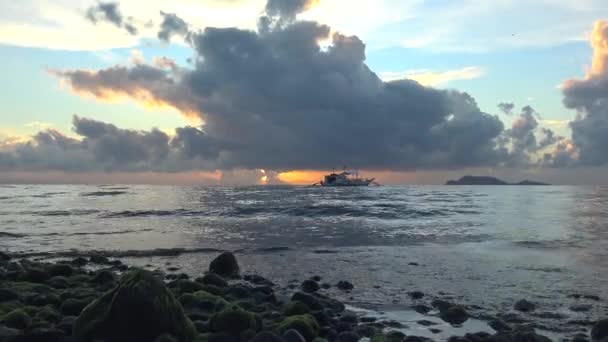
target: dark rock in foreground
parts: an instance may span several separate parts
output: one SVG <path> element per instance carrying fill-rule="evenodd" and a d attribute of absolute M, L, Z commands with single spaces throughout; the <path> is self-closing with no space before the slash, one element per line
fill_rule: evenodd
<path fill-rule="evenodd" d="M 216 274 L 227 277 L 234 276 L 239 274 L 239 267 L 235 255 L 229 252 L 224 252 L 217 257 L 211 262 L 209 267 L 209 271 Z"/>
<path fill-rule="evenodd" d="M 116 288 L 108 292 L 85 308 L 75 323 L 73 329 L 74 336 L 80 341 L 94 341 L 100 339 L 119 342 L 142 342 L 153 341 L 164 334 L 168 334 L 184 342 L 192 341 L 196 338 L 197 333 L 193 325 L 185 315 L 181 306 L 163 283 L 150 272 L 142 270 L 135 270 L 123 276 Z"/>

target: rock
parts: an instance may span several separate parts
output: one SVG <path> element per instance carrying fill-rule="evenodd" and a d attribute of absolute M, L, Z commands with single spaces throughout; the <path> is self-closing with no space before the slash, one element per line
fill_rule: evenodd
<path fill-rule="evenodd" d="M 65 334 L 66 335 L 71 336 L 72 334 L 72 329 L 75 322 L 77 318 L 76 316 L 66 316 L 57 324 L 57 328 L 61 329 Z"/>
<path fill-rule="evenodd" d="M 258 322 L 255 314 L 241 309 L 235 306 L 230 308 L 225 309 L 211 317 L 210 322 L 211 328 L 213 332 L 224 332 L 234 334 L 238 334 L 249 329 L 256 331 L 258 330 Z"/>
<path fill-rule="evenodd" d="M 45 270 L 41 268 L 33 267 L 26 269 L 25 272 L 21 274 L 19 278 L 20 280 L 35 283 L 45 283 L 51 277 L 49 273 Z"/>
<path fill-rule="evenodd" d="M 591 300 L 595 301 L 599 301 L 602 299 L 599 296 L 595 295 L 584 294 L 583 296 L 582 294 L 582 298 Z"/>
<path fill-rule="evenodd" d="M 591 341 L 596 342 L 601 342 L 599 341 L 605 342 L 608 338 L 608 319 L 604 319 L 599 321 L 595 324 L 591 330 L 591 335 L 590 333 Z"/>
<path fill-rule="evenodd" d="M 309 309 L 314 310 L 319 310 L 323 309 L 323 305 L 322 305 L 320 300 L 315 297 L 315 296 L 301 292 L 297 292 L 292 295 L 291 301 L 298 301 L 304 303 Z"/>
<path fill-rule="evenodd" d="M 306 342 L 305 338 L 296 330 L 294 329 L 289 329 L 282 334 L 282 337 L 283 341 L 288 342 Z"/>
<path fill-rule="evenodd" d="M 339 333 L 336 339 L 337 342 L 358 342 L 360 338 L 359 335 L 351 331 L 347 331 Z"/>
<path fill-rule="evenodd" d="M 315 275 L 310 278 L 310 279 L 316 282 L 322 281 L 320 280 L 322 279 L 321 276 Z"/>
<path fill-rule="evenodd" d="M 81 299 L 69 298 L 60 305 L 60 309 L 61 313 L 67 316 L 78 316 L 87 305 L 91 303 L 91 300 L 87 299 Z"/>
<path fill-rule="evenodd" d="M 215 273 L 222 276 L 234 276 L 239 274 L 239 267 L 236 258 L 232 253 L 228 252 L 224 252 L 217 257 L 210 263 L 209 270 L 210 272 Z"/>
<path fill-rule="evenodd" d="M 284 342 L 282 338 L 277 335 L 271 332 L 267 331 L 263 331 L 254 336 L 251 342 Z"/>
<path fill-rule="evenodd" d="M 4 288 L 0 288 L 0 302 L 3 302 L 15 300 L 20 300 L 21 296 L 18 292 L 12 289 Z"/>
<path fill-rule="evenodd" d="M 429 328 L 429 331 L 434 334 L 437 334 L 442 332 L 442 330 L 440 329 L 433 328 Z"/>
<path fill-rule="evenodd" d="M 349 291 L 353 289 L 354 287 L 355 286 L 351 283 L 347 281 L 339 281 L 336 286 L 337 286 L 337 288 L 343 291 Z"/>
<path fill-rule="evenodd" d="M 88 264 L 88 260 L 82 257 L 79 257 L 74 259 L 70 262 L 71 264 L 71 265 L 80 267 L 84 266 Z"/>
<path fill-rule="evenodd" d="M 197 279 L 197 281 L 203 284 L 211 285 L 216 287 L 223 288 L 228 286 L 228 282 L 225 280 L 220 276 L 214 273 L 208 273 L 201 278 Z"/>
<path fill-rule="evenodd" d="M 389 342 L 398 342 L 403 340 L 406 336 L 405 334 L 399 331 L 390 331 L 386 333 L 386 341 Z"/>
<path fill-rule="evenodd" d="M 33 321 L 39 322 L 42 321 L 51 323 L 55 324 L 61 321 L 62 318 L 60 314 L 51 306 L 46 306 L 42 308 L 34 315 L 34 317 Z"/>
<path fill-rule="evenodd" d="M 163 334 L 155 339 L 154 342 L 179 342 L 172 336 L 167 334 Z"/>
<path fill-rule="evenodd" d="M 317 291 L 321 288 L 320 287 L 316 281 L 309 279 L 301 283 L 300 287 L 302 290 L 303 291 L 307 293 L 312 293 Z"/>
<path fill-rule="evenodd" d="M 421 314 L 426 314 L 432 310 L 433 309 L 429 307 L 426 305 L 422 304 L 418 304 L 413 307 L 413 308 L 415 311 Z"/>
<path fill-rule="evenodd" d="M 355 331 L 359 336 L 371 338 L 372 337 L 376 334 L 377 330 L 374 326 L 365 324 L 364 325 L 360 325 L 355 328 Z"/>
<path fill-rule="evenodd" d="M 115 273 L 108 270 L 100 270 L 96 272 L 95 273 L 95 274 L 91 281 L 92 282 L 99 285 L 103 285 L 113 283 L 116 281 L 116 277 Z"/>
<path fill-rule="evenodd" d="M 306 340 L 306 341 L 311 342 L 314 338 L 318 336 L 320 328 L 314 317 L 308 314 L 303 315 L 297 315 L 288 317 L 278 324 L 277 329 L 278 333 L 282 334 L 288 330 L 293 329 L 297 330 Z"/>
<path fill-rule="evenodd" d="M 362 317 L 361 316 L 360 321 L 364 323 L 369 323 L 376 322 L 377 320 L 377 318 L 375 317 Z"/>
<path fill-rule="evenodd" d="M 500 332 L 511 331 L 512 329 L 507 323 L 499 319 L 495 319 L 488 322 L 488 325 L 493 329 L 498 332 Z"/>
<path fill-rule="evenodd" d="M 580 333 L 575 335 L 571 338 L 570 342 L 589 342 L 589 341 L 588 337 L 584 334 Z"/>
<path fill-rule="evenodd" d="M 416 322 L 417 324 L 425 326 L 429 326 L 438 325 L 439 323 L 427 320 L 420 320 Z"/>
<path fill-rule="evenodd" d="M 393 320 L 389 320 L 381 322 L 384 325 L 388 327 L 397 328 L 404 328 L 404 325 L 401 323 L 397 321 Z"/>
<path fill-rule="evenodd" d="M 61 264 L 57 263 L 59 264 L 54 264 L 49 267 L 48 271 L 51 276 L 58 276 L 69 277 L 74 273 L 74 269 L 69 265 L 65 264 Z"/>
<path fill-rule="evenodd" d="M 8 313 L 0 320 L 0 324 L 2 324 L 10 328 L 18 329 L 23 330 L 28 328 L 32 323 L 32 319 L 27 313 L 20 309 L 12 311 Z"/>
<path fill-rule="evenodd" d="M 23 336 L 23 340 L 29 342 L 59 342 L 64 335 L 63 331 L 59 329 L 51 327 L 38 327 L 40 328 L 35 328 L 31 330 L 26 331 Z"/>
<path fill-rule="evenodd" d="M 169 285 L 169 287 L 173 288 L 178 294 L 191 293 L 197 292 L 198 291 L 203 290 L 203 285 L 197 282 L 189 280 L 184 279 L 180 279 Z"/>
<path fill-rule="evenodd" d="M 287 316 L 300 315 L 309 313 L 310 309 L 307 305 L 300 301 L 291 301 L 284 306 L 283 313 Z"/>
<path fill-rule="evenodd" d="M 48 285 L 56 289 L 65 289 L 69 287 L 69 284 L 68 279 L 62 276 L 56 276 L 51 278 L 45 283 Z"/>
<path fill-rule="evenodd" d="M 56 306 L 60 304 L 61 303 L 61 299 L 60 298 L 57 294 L 53 293 L 39 293 L 41 294 L 37 294 L 27 297 L 25 301 L 29 304 L 31 305 L 38 306 L 42 306 L 51 305 Z"/>
<path fill-rule="evenodd" d="M 570 308 L 569 309 L 574 312 L 586 312 L 591 310 L 593 306 L 585 304 L 579 304 L 581 305 L 576 305 L 570 306 Z"/>
<path fill-rule="evenodd" d="M 22 332 L 20 330 L 3 326 L 4 325 L 0 325 L 0 341 L 5 342 L 16 342 L 22 336 Z"/>
<path fill-rule="evenodd" d="M 74 325 L 73 334 L 75 338 L 84 341 L 91 341 L 97 339 L 120 342 L 128 342 L 151 341 L 164 334 L 169 334 L 184 342 L 194 341 L 197 333 L 193 325 L 185 315 L 181 306 L 162 282 L 149 271 L 141 270 L 133 270 L 123 276 L 116 287 L 86 307 L 79 317 Z"/>
<path fill-rule="evenodd" d="M 358 323 L 358 319 L 357 315 L 351 312 L 347 312 L 340 316 L 339 319 L 340 321 L 349 323 L 353 324 L 357 324 Z"/>
<path fill-rule="evenodd" d="M 533 303 L 525 299 L 521 299 L 514 305 L 514 309 L 523 312 L 528 312 L 532 311 L 536 309 L 536 305 Z"/>
<path fill-rule="evenodd" d="M 331 288 L 331 284 L 327 283 L 322 283 L 321 286 L 321 288 L 326 289 L 327 289 Z"/>
<path fill-rule="evenodd" d="M 0 252 L 0 262 L 7 262 L 11 260 L 11 256 L 3 252 Z"/>
<path fill-rule="evenodd" d="M 453 325 L 459 325 L 465 322 L 468 318 L 468 314 L 462 306 L 454 305 L 440 313 L 440 318 L 449 323 Z"/>
<path fill-rule="evenodd" d="M 409 297 L 416 300 L 416 299 L 420 299 L 424 297 L 424 293 L 420 291 L 413 291 L 408 293 Z"/>
<path fill-rule="evenodd" d="M 100 255 L 92 255 L 89 257 L 89 261 L 92 263 L 99 264 L 107 265 L 105 264 L 110 264 L 110 262 L 108 258 L 104 256 Z"/>
<path fill-rule="evenodd" d="M 452 306 L 453 305 L 449 302 L 445 300 L 440 299 L 436 299 L 432 301 L 431 305 L 435 308 L 436 308 L 441 312 L 446 310 Z"/>

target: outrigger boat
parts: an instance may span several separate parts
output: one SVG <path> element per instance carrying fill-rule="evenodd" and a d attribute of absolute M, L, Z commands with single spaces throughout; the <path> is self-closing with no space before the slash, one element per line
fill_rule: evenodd
<path fill-rule="evenodd" d="M 379 185 L 378 183 L 374 182 L 375 178 L 360 178 L 358 172 L 356 171 L 352 173 L 345 170 L 343 172 L 338 174 L 334 172 L 328 175 L 325 175 L 323 180 L 318 183 L 312 184 L 316 186 L 317 185 L 329 187 L 361 186 L 369 186 L 370 184 Z"/>

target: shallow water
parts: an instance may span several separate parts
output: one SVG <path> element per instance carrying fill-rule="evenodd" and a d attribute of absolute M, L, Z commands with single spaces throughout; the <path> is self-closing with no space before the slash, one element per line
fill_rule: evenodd
<path fill-rule="evenodd" d="M 472 313 L 482 318 L 511 310 L 515 300 L 526 298 L 539 303 L 535 314 L 522 317 L 560 335 L 587 328 L 572 322 L 607 315 L 608 246 L 608 187 L 502 187 L 390 186 L 362 188 L 256 187 L 75 186 L 1 186 L 0 191 L 0 250 L 47 257 L 77 251 L 104 250 L 138 264 L 165 267 L 168 262 L 188 273 L 201 274 L 217 250 L 237 250 L 243 270 L 261 274 L 286 285 L 288 281 L 318 274 L 331 284 L 346 278 L 357 286 L 351 295 L 335 293 L 351 304 L 363 308 L 404 312 L 414 303 L 407 295 L 407 291 L 420 290 L 428 295 L 418 302 L 428 303 L 434 295 L 467 305 Z M 599 295 L 602 300 L 568 298 L 575 293 Z M 590 312 L 574 312 L 568 308 L 576 304 L 592 305 Z M 180 252 L 160 252 L 158 248 L 181 248 Z M 559 317 L 547 317 L 546 312 L 557 313 Z"/>

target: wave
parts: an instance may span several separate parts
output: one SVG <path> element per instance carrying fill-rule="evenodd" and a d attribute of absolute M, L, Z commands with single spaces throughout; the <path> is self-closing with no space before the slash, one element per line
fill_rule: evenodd
<path fill-rule="evenodd" d="M 186 216 L 205 215 L 205 213 L 200 211 L 193 211 L 185 209 L 176 209 L 174 210 L 129 210 L 116 212 L 112 212 L 100 215 L 101 218 L 132 218 L 137 217 L 160 216 L 160 217 L 167 216 Z"/>
<path fill-rule="evenodd" d="M 88 197 L 92 197 L 111 196 L 116 196 L 125 194 L 129 193 L 126 191 L 96 191 L 94 192 L 82 193 L 81 196 Z"/>
<path fill-rule="evenodd" d="M 70 210 L 59 210 L 37 211 L 29 211 L 19 212 L 18 214 L 22 215 L 45 216 L 49 217 L 60 216 L 84 216 L 98 213 L 101 211 L 94 209 L 74 209 Z"/>
<path fill-rule="evenodd" d="M 0 231 L 0 237 L 16 238 L 20 238 L 26 236 L 23 234 L 14 233 L 4 232 Z"/>

